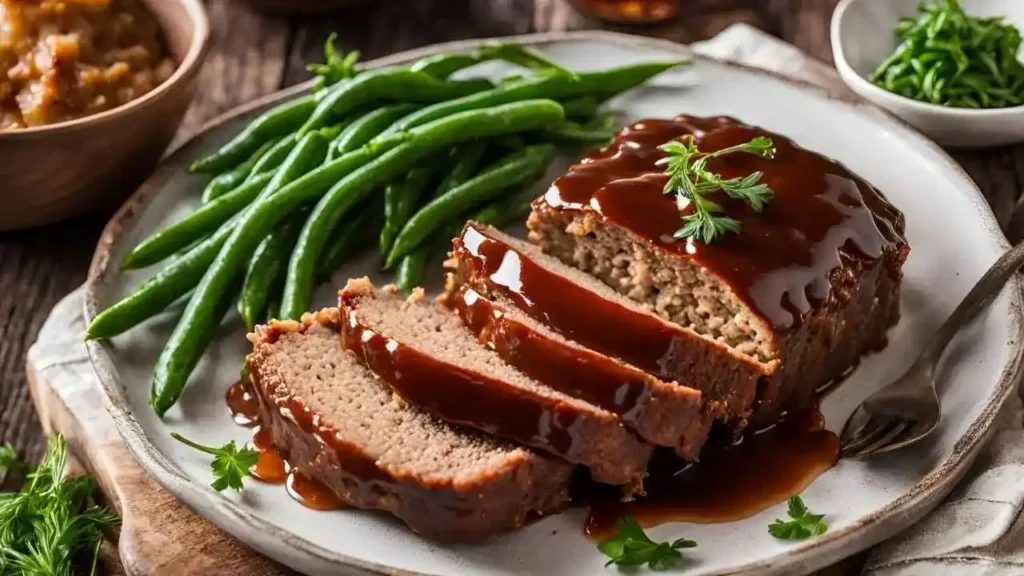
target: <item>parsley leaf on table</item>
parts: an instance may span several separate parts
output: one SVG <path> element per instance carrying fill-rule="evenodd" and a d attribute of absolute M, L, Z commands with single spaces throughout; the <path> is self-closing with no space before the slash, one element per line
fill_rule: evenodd
<path fill-rule="evenodd" d="M 811 514 L 800 496 L 792 496 L 788 502 L 788 514 L 792 520 L 784 521 L 777 518 L 769 527 L 769 533 L 776 538 L 787 540 L 801 540 L 824 534 L 828 528 L 827 524 L 823 521 L 825 514 Z"/>
<path fill-rule="evenodd" d="M 617 523 L 617 535 L 600 543 L 597 548 L 610 559 L 605 566 L 613 564 L 620 566 L 640 566 L 646 564 L 654 571 L 664 571 L 678 567 L 682 562 L 683 556 L 680 550 L 697 546 L 695 541 L 684 539 L 679 539 L 671 543 L 664 542 L 658 543 L 650 539 L 634 518 L 625 515 Z"/>
<path fill-rule="evenodd" d="M 243 487 L 243 478 L 248 475 L 250 469 L 257 464 L 259 457 L 259 452 L 246 444 L 239 450 L 233 440 L 220 448 L 208 447 L 189 440 L 179 434 L 171 432 L 171 436 L 186 445 L 200 451 L 215 456 L 210 465 L 215 479 L 211 485 L 218 492 L 230 488 L 239 492 Z"/>
<path fill-rule="evenodd" d="M 760 181 L 764 174 L 758 171 L 743 177 L 724 179 L 719 175 L 707 169 L 707 160 L 734 153 L 747 153 L 771 159 L 776 154 L 772 139 L 763 136 L 755 137 L 749 142 L 708 153 L 699 151 L 694 136 L 688 135 L 683 138 L 665 143 L 658 148 L 667 153 L 667 157 L 658 160 L 657 164 L 665 166 L 669 179 L 664 188 L 664 194 L 676 194 L 677 205 L 693 204 L 694 213 L 683 217 L 684 226 L 673 234 L 676 239 L 693 239 L 709 245 L 717 236 L 727 233 L 740 233 L 740 224 L 737 220 L 722 215 L 724 210 L 721 205 L 707 198 L 707 194 L 717 191 L 724 191 L 729 197 L 744 201 L 755 211 L 760 212 L 773 196 L 772 189 Z"/>
<path fill-rule="evenodd" d="M 66 444 L 61 436 L 50 437 L 46 455 L 37 469 L 28 475 L 25 486 L 20 492 L 0 493 L 0 576 L 32 574 L 71 575 L 73 562 L 88 550 L 92 552 L 94 566 L 104 529 L 117 523 L 117 518 L 104 508 L 88 504 L 89 497 L 96 489 L 95 483 L 88 477 L 66 477 Z"/>

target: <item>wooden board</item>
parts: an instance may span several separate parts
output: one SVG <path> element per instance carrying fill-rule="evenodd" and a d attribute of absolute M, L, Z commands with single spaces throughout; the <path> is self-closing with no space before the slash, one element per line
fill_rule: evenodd
<path fill-rule="evenodd" d="M 30 361 L 26 367 L 30 393 L 43 426 L 48 433 L 60 433 L 66 438 L 71 451 L 81 466 L 98 481 L 110 507 L 122 518 L 120 536 L 107 547 L 107 573 L 124 573 L 134 575 L 194 576 L 203 574 L 259 576 L 285 575 L 293 573 L 241 544 L 212 524 L 195 514 L 158 485 L 141 469 L 121 439 L 105 407 L 105 400 L 94 386 L 56 386 L 46 380 Z"/>

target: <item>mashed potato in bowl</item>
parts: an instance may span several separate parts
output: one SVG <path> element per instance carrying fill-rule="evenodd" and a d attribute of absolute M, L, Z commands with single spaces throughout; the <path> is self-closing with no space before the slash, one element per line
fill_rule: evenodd
<path fill-rule="evenodd" d="M 102 112 L 122 105 L 140 97 L 166 81 L 174 71 L 175 63 L 167 55 L 159 26 L 154 18 L 138 0 L 0 0 L 0 131 L 29 128 L 58 123 Z"/>

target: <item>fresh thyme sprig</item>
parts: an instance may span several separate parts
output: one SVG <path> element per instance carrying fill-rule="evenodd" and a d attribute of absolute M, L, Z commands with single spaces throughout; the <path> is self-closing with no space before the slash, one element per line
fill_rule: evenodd
<path fill-rule="evenodd" d="M 85 554 L 91 553 L 94 570 L 100 543 L 105 529 L 117 523 L 117 518 L 104 508 L 88 504 L 89 497 L 95 490 L 95 483 L 88 477 L 66 477 L 66 444 L 61 436 L 50 437 L 46 455 L 38 468 L 27 477 L 27 484 L 21 492 L 0 494 L 0 576 L 9 576 L 30 574 L 67 575 L 74 573 L 73 566 L 86 559 Z"/>
<path fill-rule="evenodd" d="M 676 194 L 677 204 L 682 206 L 692 202 L 695 212 L 683 217 L 684 226 L 674 233 L 676 239 L 694 239 L 709 245 L 720 234 L 740 232 L 740 224 L 737 220 L 722 215 L 724 209 L 717 203 L 709 199 L 707 195 L 720 190 L 733 198 L 743 200 L 759 213 L 773 197 L 773 191 L 761 181 L 763 173 L 758 171 L 744 177 L 726 179 L 707 169 L 707 163 L 710 159 L 734 153 L 748 153 L 767 158 L 774 158 L 775 152 L 774 144 L 770 138 L 759 136 L 746 143 L 711 152 L 700 152 L 693 136 L 687 135 L 682 139 L 668 142 L 658 148 L 669 155 L 656 163 L 665 166 L 669 179 L 664 188 L 664 194 Z"/>
<path fill-rule="evenodd" d="M 650 539 L 633 517 L 625 516 L 617 521 L 617 535 L 600 543 L 597 548 L 611 559 L 605 565 L 615 564 L 621 566 L 640 566 L 647 564 L 650 569 L 656 571 L 670 570 L 682 564 L 683 556 L 679 550 L 698 546 L 694 540 L 678 539 L 671 543 L 665 542 L 657 543 Z"/>
<path fill-rule="evenodd" d="M 230 488 L 239 492 L 243 487 L 243 478 L 248 475 L 250 469 L 257 464 L 259 457 L 258 451 L 244 444 L 240 450 L 233 441 L 219 448 L 205 446 L 190 440 L 172 431 L 171 436 L 180 442 L 192 448 L 210 455 L 214 456 L 210 466 L 214 476 L 214 482 L 210 485 L 218 492 Z"/>
<path fill-rule="evenodd" d="M 824 534 L 828 528 L 827 524 L 822 519 L 826 516 L 822 514 L 811 514 L 800 496 L 792 496 L 788 502 L 788 514 L 792 520 L 784 521 L 777 518 L 769 527 L 769 532 L 774 538 L 789 540 L 801 540 Z"/>

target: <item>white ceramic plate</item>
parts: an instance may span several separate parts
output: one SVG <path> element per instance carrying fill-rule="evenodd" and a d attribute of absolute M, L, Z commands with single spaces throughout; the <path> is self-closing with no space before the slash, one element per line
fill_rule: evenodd
<path fill-rule="evenodd" d="M 232 424 L 222 401 L 227 386 L 235 379 L 247 344 L 238 321 L 232 320 L 205 355 L 179 405 L 161 422 L 147 405 L 151 368 L 176 319 L 170 312 L 107 343 L 90 343 L 89 350 L 121 433 L 139 460 L 164 486 L 198 512 L 243 541 L 287 565 L 308 573 L 377 572 L 392 574 L 529 574 L 565 576 L 601 574 L 605 560 L 582 534 L 583 510 L 572 510 L 476 546 L 444 546 L 419 538 L 384 513 L 347 510 L 327 513 L 308 510 L 291 500 L 281 487 L 249 482 L 244 492 L 219 494 L 210 489 L 209 459 L 173 441 L 167 434 L 173 430 L 202 442 L 247 441 L 248 431 Z M 929 336 L 1007 245 L 983 197 L 966 174 L 934 144 L 873 108 L 836 99 L 818 89 L 733 64 L 698 58 L 695 67 L 659 78 L 653 87 L 636 90 L 615 102 L 632 119 L 681 113 L 728 114 L 788 135 L 804 146 L 839 160 L 877 186 L 907 215 L 907 235 L 913 250 L 905 269 L 901 323 L 892 330 L 889 348 L 866 359 L 852 377 L 822 406 L 830 427 L 835 430 L 861 399 L 902 372 Z M 803 494 L 817 512 L 828 513 L 829 533 L 799 544 L 774 540 L 766 531 L 771 520 L 785 515 L 783 503 L 745 520 L 726 524 L 664 524 L 649 531 L 655 539 L 685 537 L 697 540 L 700 546 L 689 553 L 685 573 L 798 573 L 824 566 L 891 536 L 921 517 L 953 487 L 989 434 L 994 415 L 1009 396 L 1021 366 L 1021 284 L 1016 278 L 982 318 L 953 343 L 938 374 L 944 406 L 942 426 L 927 443 L 867 462 L 843 461 L 815 481 Z M 187 164 L 232 136 L 263 102 L 246 112 L 218 122 L 176 152 L 109 224 L 95 256 L 86 306 L 86 319 L 134 288 L 149 272 L 121 274 L 114 264 L 144 235 L 184 216 L 194 207 L 203 181 L 186 173 Z M 516 38 L 539 47 L 562 65 L 580 70 L 690 54 L 684 46 L 603 32 Z M 374 259 L 346 266 L 318 295 L 317 304 L 332 305 L 336 288 L 346 278 L 375 270 Z M 468 49 L 468 43 L 455 43 L 398 55 L 387 62 L 406 61 L 434 52 Z"/>

